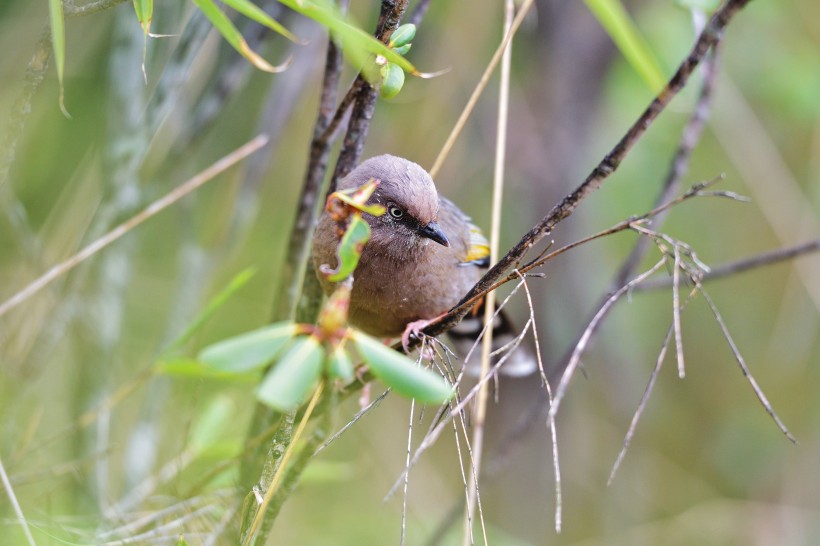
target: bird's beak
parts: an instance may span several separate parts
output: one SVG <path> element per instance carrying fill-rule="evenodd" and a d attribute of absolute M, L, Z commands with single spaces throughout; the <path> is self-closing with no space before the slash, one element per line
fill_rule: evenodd
<path fill-rule="evenodd" d="M 450 247 L 450 243 L 448 239 L 436 222 L 432 221 L 425 226 L 419 229 L 418 232 L 424 237 L 428 238 L 446 247 Z"/>

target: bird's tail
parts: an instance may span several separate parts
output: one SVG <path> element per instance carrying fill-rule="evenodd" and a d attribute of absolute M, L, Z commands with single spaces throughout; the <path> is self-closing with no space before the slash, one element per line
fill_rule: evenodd
<path fill-rule="evenodd" d="M 461 358 L 466 358 L 472 349 L 467 366 L 467 372 L 472 375 L 478 375 L 480 371 L 480 357 L 481 349 L 480 344 L 472 350 L 483 328 L 484 306 L 482 302 L 455 327 L 448 331 L 448 336 L 451 341 L 455 353 Z M 500 374 L 517 378 L 532 374 L 538 370 L 538 361 L 531 338 L 525 336 L 507 357 L 508 352 L 504 351 L 492 358 L 492 364 L 496 364 L 501 358 L 506 358 L 500 369 Z M 517 329 L 505 312 L 501 310 L 494 317 L 492 328 L 492 352 L 497 351 L 515 342 L 521 331 Z"/>

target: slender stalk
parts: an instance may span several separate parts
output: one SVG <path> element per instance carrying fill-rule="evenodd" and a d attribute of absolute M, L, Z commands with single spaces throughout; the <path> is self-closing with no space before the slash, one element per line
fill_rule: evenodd
<path fill-rule="evenodd" d="M 90 244 L 68 259 L 54 266 L 41 276 L 0 305 L 0 317 L 78 265 L 129 232 L 136 227 L 170 206 L 186 195 L 195 190 L 249 155 L 264 146 L 268 139 L 267 135 L 259 135 L 244 145 L 225 156 L 213 164 L 127 220 Z"/>
<path fill-rule="evenodd" d="M 266 511 L 278 488 L 287 466 L 295 450 L 295 446 L 302 434 L 318 401 L 321 397 L 323 390 L 324 383 L 320 383 L 316 389 L 295 432 L 294 433 L 269 486 L 262 500 L 257 509 L 256 514 L 250 527 L 244 535 L 243 546 L 249 546 L 252 542 L 254 536 L 261 525 L 265 516 Z"/>
<path fill-rule="evenodd" d="M 507 45 L 502 53 L 499 92 L 497 130 L 493 184 L 493 192 L 490 241 L 490 260 L 493 264 L 499 258 L 499 240 L 504 179 L 505 155 L 507 139 L 510 70 L 512 45 L 510 33 L 514 16 L 514 5 L 512 0 L 506 0 L 504 8 L 504 41 Z M 481 471 L 482 453 L 489 392 L 489 385 L 484 383 L 478 393 L 473 424 L 473 436 L 472 445 L 473 455 L 472 462 L 474 470 L 473 479 L 469 483 L 467 503 L 465 513 L 465 529 L 462 542 L 466 545 L 471 542 L 471 529 L 478 490 L 478 481 Z M 496 292 L 492 291 L 486 295 L 484 313 L 485 332 L 482 342 L 481 367 L 481 377 L 486 376 L 490 372 L 493 334 L 491 325 L 493 320 Z"/>

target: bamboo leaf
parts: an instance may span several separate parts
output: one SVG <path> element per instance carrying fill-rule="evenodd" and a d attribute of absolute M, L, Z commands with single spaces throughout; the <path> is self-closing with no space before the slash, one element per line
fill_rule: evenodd
<path fill-rule="evenodd" d="M 153 13 L 153 0 L 132 0 L 137 17 L 146 36 L 150 34 L 150 29 Z"/>
<path fill-rule="evenodd" d="M 441 403 L 450 399 L 454 393 L 453 388 L 446 383 L 443 378 L 429 370 L 419 367 L 410 359 L 378 341 L 356 330 L 353 337 L 359 352 L 374 374 L 384 383 L 400 394 L 428 403 Z"/>
<path fill-rule="evenodd" d="M 195 4 L 211 22 L 224 38 L 242 55 L 256 67 L 264 71 L 271 73 L 275 73 L 280 72 L 287 68 L 289 61 L 277 66 L 272 65 L 251 49 L 239 31 L 230 20 L 212 0 L 192 0 Z"/>
<path fill-rule="evenodd" d="M 659 92 L 664 86 L 666 82 L 658 62 L 651 49 L 639 32 L 620 0 L 585 0 L 586 5 L 611 37 L 627 61 L 641 77 L 653 92 Z"/>
<path fill-rule="evenodd" d="M 334 3 L 323 0 L 280 0 L 280 2 L 295 11 L 318 22 L 330 30 L 342 42 L 344 53 L 350 57 L 353 64 L 362 69 L 371 81 L 375 81 L 378 77 L 378 71 L 368 55 L 379 55 L 401 67 L 412 75 L 423 76 L 409 61 L 369 34 L 347 21 Z"/>
<path fill-rule="evenodd" d="M 167 354 L 171 353 L 180 347 L 185 343 L 197 332 L 198 332 L 211 316 L 225 304 L 235 293 L 249 282 L 256 272 L 256 268 L 247 268 L 231 279 L 227 286 L 222 290 L 208 302 L 203 311 L 200 312 L 182 334 L 172 341 L 164 353 Z"/>
<path fill-rule="evenodd" d="M 283 321 L 208 346 L 199 353 L 198 358 L 201 362 L 218 370 L 236 372 L 243 372 L 262 367 L 273 359 L 291 340 L 298 332 L 298 326 L 290 321 Z"/>
<path fill-rule="evenodd" d="M 289 40 L 295 43 L 304 44 L 304 42 L 298 38 L 286 28 L 249 0 L 223 0 L 224 3 L 243 15 L 261 24 L 285 37 Z"/>
<path fill-rule="evenodd" d="M 337 250 L 337 266 L 335 270 L 332 270 L 323 265 L 320 269 L 327 277 L 331 282 L 338 282 L 343 280 L 353 273 L 358 264 L 363 249 L 370 237 L 370 226 L 359 214 L 355 214 L 350 217 L 350 222 L 341 240 Z"/>
<path fill-rule="evenodd" d="M 262 402 L 279 411 L 289 411 L 299 406 L 313 389 L 320 376 L 325 355 L 325 351 L 318 339 L 312 336 L 302 336 L 296 339 L 292 346 L 281 358 L 267 374 L 257 391 L 257 398 Z"/>
<path fill-rule="evenodd" d="M 215 380 L 220 382 L 243 383 L 257 383 L 259 378 L 259 374 L 250 372 L 244 373 L 240 373 L 218 370 L 208 366 L 198 360 L 180 357 L 160 360 L 155 366 L 155 372 L 162 375 L 184 379 L 196 379 Z"/>
<path fill-rule="evenodd" d="M 64 102 L 64 86 L 65 48 L 65 36 L 64 15 L 63 11 L 62 0 L 49 0 L 49 5 L 52 43 L 59 86 L 59 106 L 63 114 L 70 119 L 71 117 L 66 108 Z"/>
<path fill-rule="evenodd" d="M 336 346 L 329 358 L 328 373 L 331 378 L 341 379 L 346 382 L 352 381 L 354 374 L 354 369 L 353 362 L 349 354 L 341 344 Z"/>

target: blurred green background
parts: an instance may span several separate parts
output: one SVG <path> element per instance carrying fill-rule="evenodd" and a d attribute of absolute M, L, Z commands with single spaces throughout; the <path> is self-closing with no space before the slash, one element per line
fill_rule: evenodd
<path fill-rule="evenodd" d="M 143 36 L 130 2 L 94 15 L 67 19 L 66 105 L 72 120 L 60 114 L 56 73 L 49 66 L 21 128 L 19 99 L 32 87 L 24 76 L 49 18 L 47 2 L 4 0 L 0 8 L 0 121 L 4 157 L 0 158 L 0 300 L 4 301 L 48 269 L 261 131 L 273 137 L 268 147 L 132 232 L 0 319 L 0 457 L 37 543 L 172 543 L 181 531 L 189 544 L 209 544 L 215 531 L 235 517 L 236 465 L 229 464 L 243 448 L 254 407 L 253 381 L 175 377 L 150 372 L 170 344 L 233 277 L 250 266 L 258 272 L 184 348 L 189 357 L 207 343 L 268 323 L 281 288 L 278 284 L 316 112 L 326 36 L 322 28 L 272 2 L 260 3 L 308 44 L 296 46 L 248 21 L 236 21 L 254 47 L 275 64 L 292 54 L 290 69 L 276 76 L 253 70 L 185 1 L 158 2 L 151 31 L 172 36 L 150 40 L 142 79 Z M 820 344 L 820 259 L 813 255 L 707 284 L 750 368 L 799 445 L 789 443 L 760 406 L 704 301 L 698 299 L 682 315 L 687 377 L 681 381 L 669 356 L 620 472 L 610 487 L 605 483 L 671 320 L 671 292 L 636 293 L 616 306 L 587 354 L 558 418 L 563 480 L 563 532 L 553 532 L 554 489 L 548 433 L 542 421 L 512 443 L 504 438 L 541 391 L 537 378 L 501 382 L 498 403 L 491 406 L 487 451 L 507 450 L 480 487 L 484 514 L 492 544 L 820 544 Z M 724 37 L 712 113 L 683 185 L 727 174 L 720 187 L 753 197 L 749 204 L 703 197 L 674 209 L 663 230 L 689 243 L 706 263 L 715 265 L 815 238 L 820 235 L 820 4 L 811 0 L 754 1 L 734 19 Z M 502 248 L 507 248 L 587 175 L 653 97 L 582 2 L 539 0 L 514 42 L 507 177 Z M 316 459 L 277 521 L 269 544 L 393 544 L 400 540 L 401 494 L 381 500 L 405 465 L 409 401 L 391 396 Z M 429 168 L 501 37 L 501 2 L 432 2 L 408 58 L 423 71 L 451 70 L 432 80 L 409 79 L 400 96 L 377 107 L 365 155 L 393 152 Z M 625 233 L 587 245 L 548 264 L 545 280 L 531 280 L 544 359 L 556 363 L 583 328 L 636 236 Z M 697 76 L 641 141 L 614 176 L 553 234 L 557 244 L 570 242 L 651 207 L 697 95 Z M 410 473 L 407 544 L 460 543 L 460 522 L 436 539 L 447 514 L 465 498 L 454 438 L 446 434 Z M 436 181 L 441 192 L 457 201 L 480 224 L 488 227 L 497 91 L 491 84 Z M 668 77 L 696 38 L 690 12 L 668 0 L 626 4 Z M 25 541 L 4 490 L 0 507 L 4 545 Z M 373 29 L 378 2 L 355 2 L 352 10 L 364 29 Z M 334 416 L 341 426 L 359 409 L 351 399 Z M 523 323 L 524 295 L 512 303 Z M 432 411 L 413 431 L 418 442 Z M 349 67 L 342 78 L 345 90 L 354 75 Z"/>

